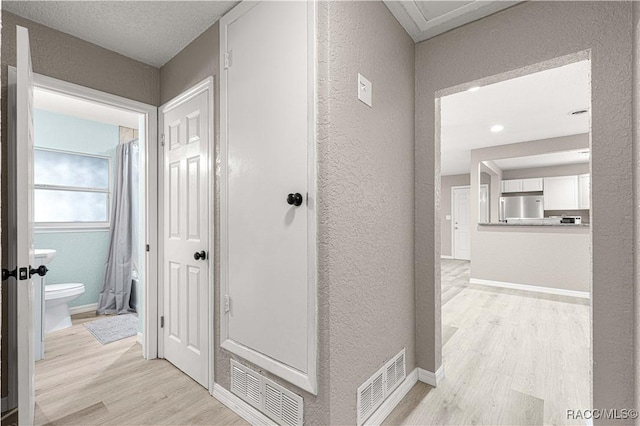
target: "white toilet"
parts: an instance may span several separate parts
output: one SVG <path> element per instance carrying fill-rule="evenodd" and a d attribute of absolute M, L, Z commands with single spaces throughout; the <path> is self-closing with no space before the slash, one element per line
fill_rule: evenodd
<path fill-rule="evenodd" d="M 77 298 L 85 292 L 84 284 L 80 283 L 67 283 L 61 284 L 45 285 L 45 333 L 48 333 L 66 328 L 72 325 L 69 308 L 68 304 Z"/>

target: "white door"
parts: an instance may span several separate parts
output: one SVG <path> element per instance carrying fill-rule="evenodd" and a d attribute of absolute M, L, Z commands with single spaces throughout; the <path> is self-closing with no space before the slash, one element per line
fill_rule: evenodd
<path fill-rule="evenodd" d="M 30 277 L 30 267 L 34 265 L 33 236 L 33 80 L 28 30 L 18 26 L 17 33 L 15 87 L 11 82 L 9 107 L 15 115 L 9 121 L 9 126 L 16 125 L 10 129 L 12 151 L 16 154 L 11 156 L 10 161 L 14 161 L 11 172 L 15 180 L 15 185 L 9 184 L 15 188 L 14 204 L 15 244 L 9 244 L 16 248 L 16 264 L 10 266 L 18 269 L 17 278 L 14 282 L 17 287 L 17 363 L 19 424 L 26 425 L 34 423 L 35 403 L 34 375 L 35 371 L 33 325 L 34 293 L 33 282 Z"/>
<path fill-rule="evenodd" d="M 469 224 L 470 206 L 470 187 L 453 188 L 453 212 L 454 258 L 457 259 L 470 260 L 470 228 Z"/>
<path fill-rule="evenodd" d="M 309 83 L 312 70 L 309 60 L 311 35 L 309 18 L 313 2 L 273 2 L 265 1 L 245 10 L 242 15 L 224 21 L 228 64 L 223 82 L 226 95 L 222 108 L 226 108 L 226 126 L 223 130 L 222 162 L 224 174 L 222 216 L 223 287 L 228 293 L 229 309 L 223 334 L 223 347 L 309 390 L 308 382 L 298 383 L 294 376 L 300 372 L 307 374 L 315 360 L 313 348 L 314 302 L 310 283 L 315 279 L 311 248 L 315 245 L 313 185 L 313 136 L 314 132 L 313 99 L 313 84 Z"/>
<path fill-rule="evenodd" d="M 209 269 L 210 265 L 209 226 L 212 221 L 208 214 L 208 194 L 212 192 L 208 185 L 209 109 L 209 92 L 205 90 L 177 104 L 168 103 L 162 112 L 164 142 L 163 219 L 164 232 L 163 274 L 164 357 L 199 383 L 208 388 L 209 364 L 209 297 L 213 297 L 209 290 Z"/>

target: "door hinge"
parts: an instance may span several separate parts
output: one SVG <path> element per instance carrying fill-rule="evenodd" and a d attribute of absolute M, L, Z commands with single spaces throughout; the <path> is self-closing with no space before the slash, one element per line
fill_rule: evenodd
<path fill-rule="evenodd" d="M 146 252 L 149 252 L 150 250 L 150 245 L 148 244 L 146 244 Z"/>
<path fill-rule="evenodd" d="M 162 134 L 160 140 L 161 146 L 165 146 L 165 134 Z"/>
<path fill-rule="evenodd" d="M 160 327 L 163 328 L 164 328 L 164 316 L 161 316 L 160 321 Z"/>
<path fill-rule="evenodd" d="M 224 53 L 224 69 L 228 69 L 231 65 L 231 51 L 229 51 Z"/>
<path fill-rule="evenodd" d="M 228 294 L 224 296 L 224 312 L 227 313 L 230 311 L 230 298 Z"/>

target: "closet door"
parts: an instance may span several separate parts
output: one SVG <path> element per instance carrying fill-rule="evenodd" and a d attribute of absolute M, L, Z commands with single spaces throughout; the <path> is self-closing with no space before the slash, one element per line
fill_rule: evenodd
<path fill-rule="evenodd" d="M 264 2 L 256 4 L 241 4 L 223 19 L 221 88 L 222 140 L 221 260 L 223 287 L 223 347 L 311 392 L 316 391 L 310 376 L 315 376 L 315 238 L 314 185 L 315 173 L 314 146 L 313 4 L 309 2 Z"/>

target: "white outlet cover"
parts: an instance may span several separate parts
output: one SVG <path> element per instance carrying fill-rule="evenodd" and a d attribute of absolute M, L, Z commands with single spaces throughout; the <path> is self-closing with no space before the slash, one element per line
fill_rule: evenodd
<path fill-rule="evenodd" d="M 451 215 L 445 215 L 445 220 L 451 220 Z"/>
<path fill-rule="evenodd" d="M 370 107 L 372 107 L 372 83 L 362 75 L 358 72 L 358 99 Z"/>

